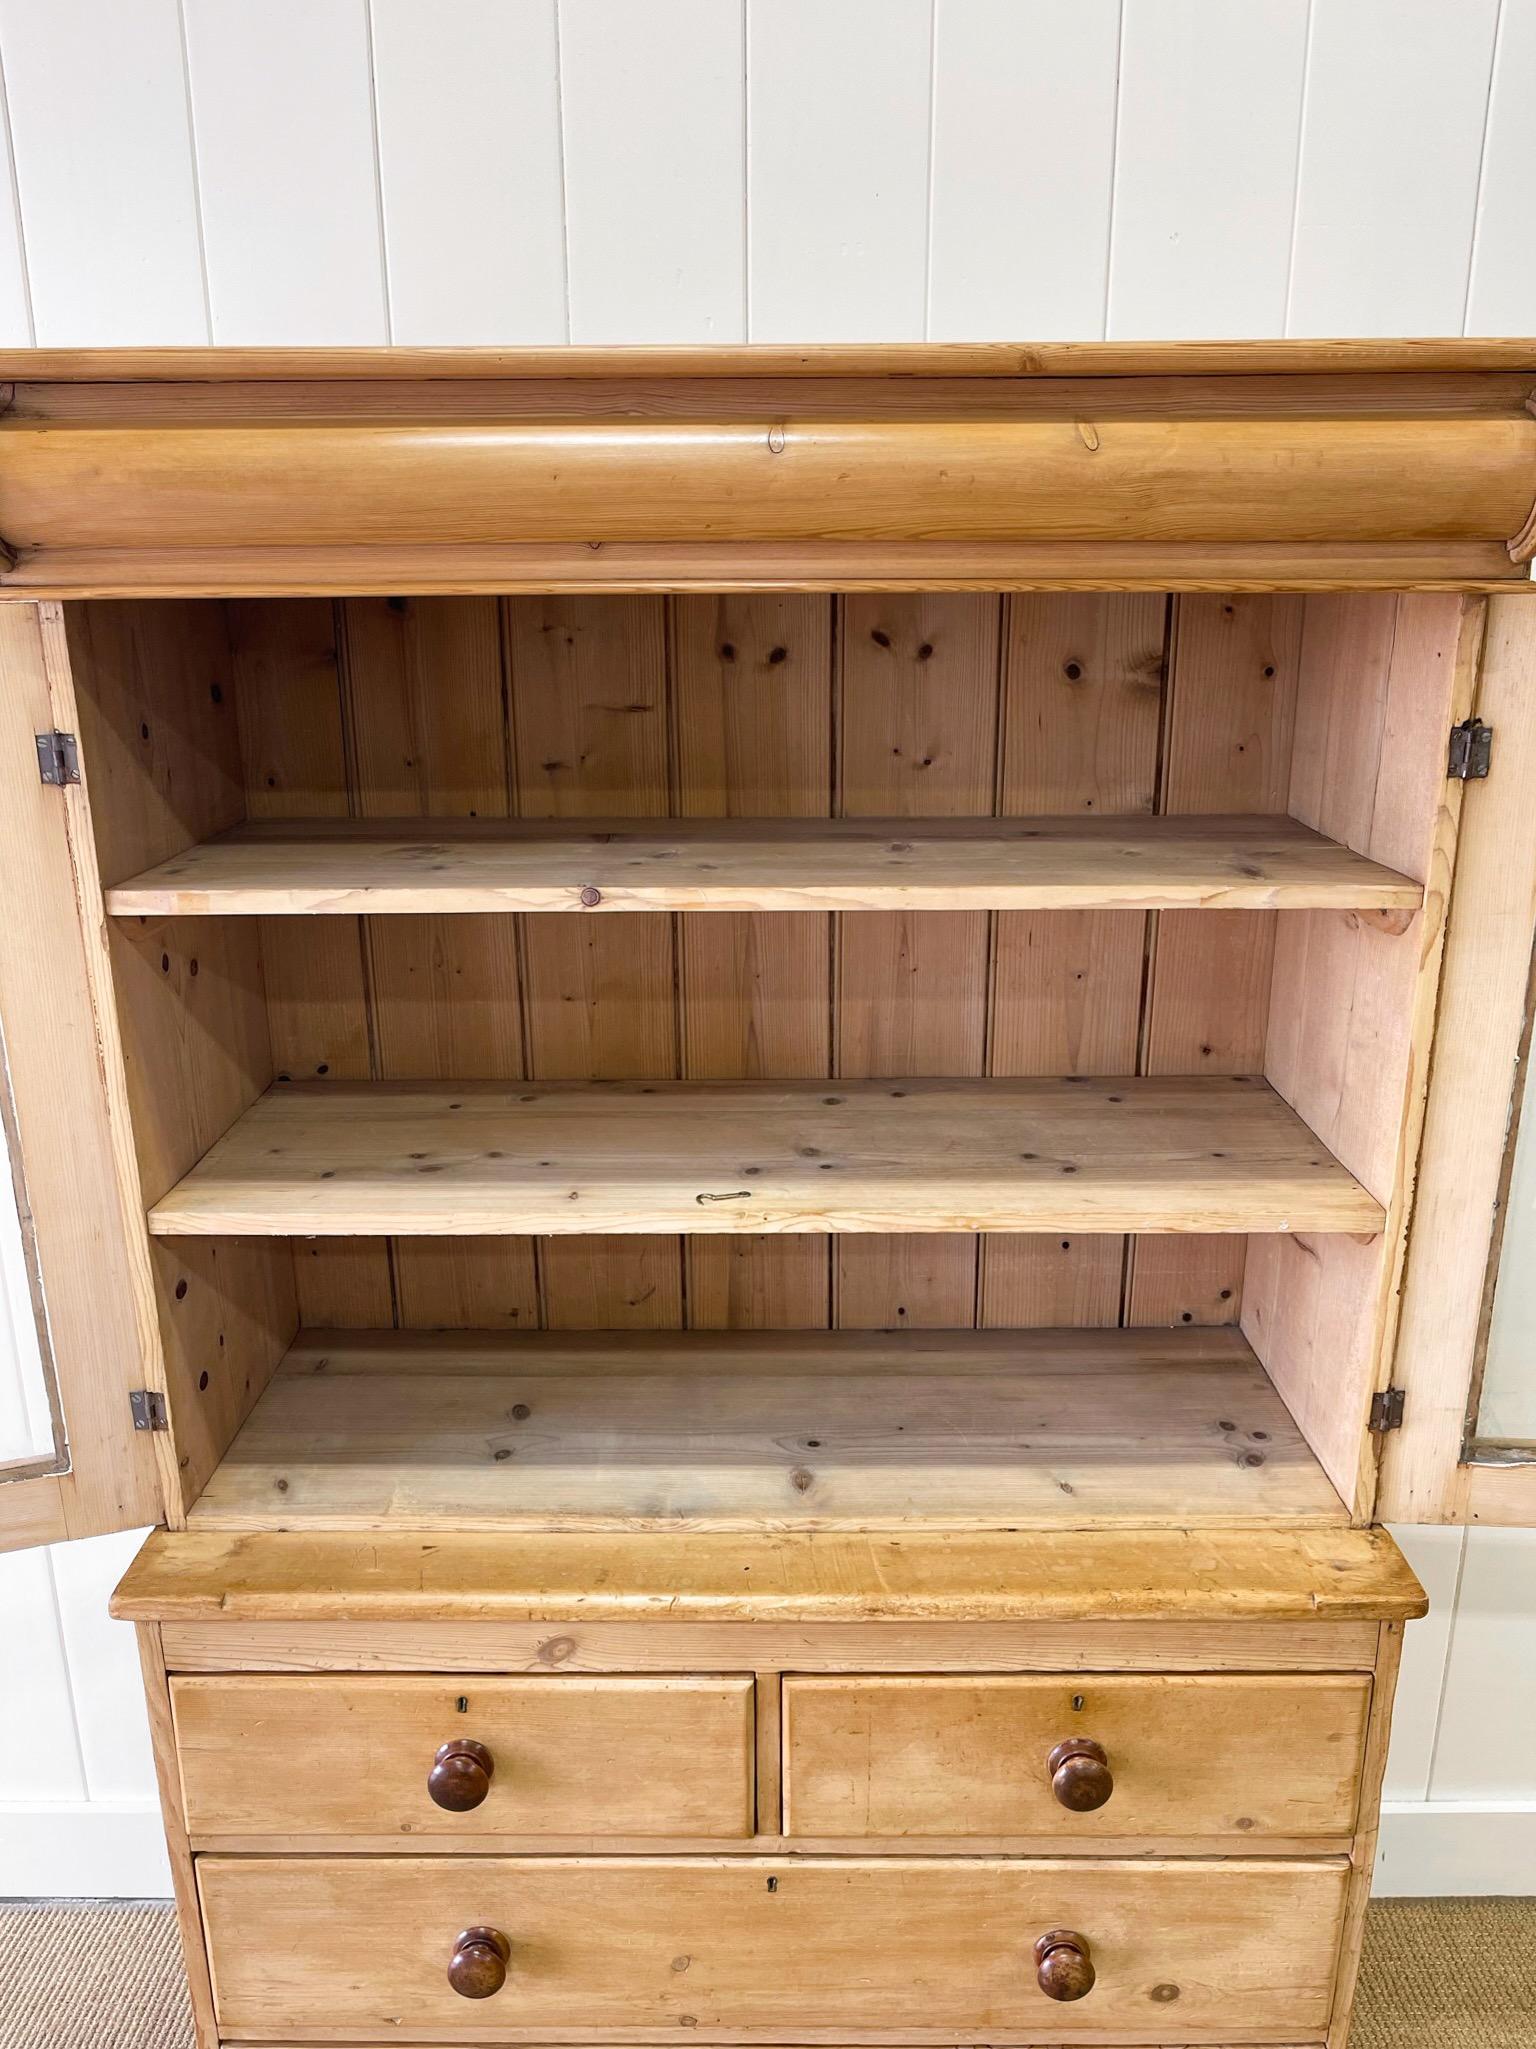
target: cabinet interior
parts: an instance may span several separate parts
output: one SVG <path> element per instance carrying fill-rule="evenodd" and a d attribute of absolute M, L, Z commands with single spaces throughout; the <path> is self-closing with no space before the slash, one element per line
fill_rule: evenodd
<path fill-rule="evenodd" d="M 123 1064 L 184 1515 L 200 1527 L 888 1527 L 916 1519 L 965 1527 L 1369 1520 L 1375 1474 L 1366 1414 L 1385 1378 L 1455 825 L 1446 734 L 1469 707 L 1481 602 L 1438 593 L 1213 596 L 1086 592 L 82 601 L 63 607 Z"/>

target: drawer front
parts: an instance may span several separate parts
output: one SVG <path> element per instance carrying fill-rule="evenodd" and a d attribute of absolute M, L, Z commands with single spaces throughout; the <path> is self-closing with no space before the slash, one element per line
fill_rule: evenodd
<path fill-rule="evenodd" d="M 754 1831 L 753 1682 L 746 1677 L 598 1678 L 570 1677 L 181 1677 L 170 1682 L 190 1835 L 486 1835 L 740 1838 Z M 434 1775 L 438 1794 L 467 1805 L 440 1806 L 428 1787 L 441 1746 L 468 1742 L 483 1749 L 447 1759 Z"/>
<path fill-rule="evenodd" d="M 262 2040 L 350 2031 L 356 2040 L 564 2040 L 588 2030 L 617 2041 L 731 2032 L 766 2041 L 867 2032 L 909 2042 L 917 2035 L 1035 2041 L 1123 2033 L 1148 2041 L 1299 2040 L 1325 2032 L 1347 1875 L 1343 1860 L 1197 1861 L 680 1858 L 204 1858 L 198 1868 L 221 2031 Z M 1084 1936 L 1097 1983 L 1070 2005 L 1046 1996 L 1037 1981 L 1036 1939 L 1059 1928 Z M 461 1997 L 447 1971 L 462 1931 L 497 1930 L 510 1946 L 504 1986 L 486 1998 Z"/>
<path fill-rule="evenodd" d="M 950 1837 L 1049 1836 L 1072 1840 L 1141 1835 L 1348 1839 L 1354 1826 L 1370 1689 L 1366 1676 L 1070 1676 L 797 1678 L 784 1681 L 786 1831 L 803 1837 Z M 1100 1746 L 1069 1765 L 1056 1747 L 1075 1740 Z"/>

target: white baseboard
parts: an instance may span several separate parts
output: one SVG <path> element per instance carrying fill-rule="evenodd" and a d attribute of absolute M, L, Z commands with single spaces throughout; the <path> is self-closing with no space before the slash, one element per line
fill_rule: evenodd
<path fill-rule="evenodd" d="M 1373 1891 L 1376 1897 L 1422 1897 L 1508 1895 L 1536 1895 L 1536 1800 L 1500 1802 L 1384 1801 Z"/>
<path fill-rule="evenodd" d="M 0 1801 L 0 1898 L 170 1898 L 172 1886 L 159 1810 L 153 1802 L 118 1802 L 62 1802 L 28 1805 Z"/>

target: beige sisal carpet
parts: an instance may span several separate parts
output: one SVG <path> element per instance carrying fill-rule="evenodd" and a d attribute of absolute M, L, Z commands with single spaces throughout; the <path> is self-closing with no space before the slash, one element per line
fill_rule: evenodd
<path fill-rule="evenodd" d="M 192 2036 L 180 1974 L 174 1919 L 168 1907 L 124 1905 L 0 1905 L 0 2044 L 5 2049 L 191 2049 Z M 1536 1900 L 1382 1901 L 1371 1907 L 1363 1979 L 1351 2049 L 1536 2049 Z"/>

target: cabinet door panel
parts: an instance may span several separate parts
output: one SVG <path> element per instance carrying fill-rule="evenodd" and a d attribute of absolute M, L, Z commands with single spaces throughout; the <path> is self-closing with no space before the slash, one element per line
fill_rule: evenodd
<path fill-rule="evenodd" d="M 163 1507 L 154 1454 L 165 1433 L 134 1431 L 129 1396 L 145 1383 L 146 1330 L 153 1328 L 147 1249 L 139 1219 L 128 1204 L 116 1150 L 107 1076 L 121 1077 L 112 1033 L 99 1034 L 94 981 L 106 968 L 89 950 L 101 946 L 102 914 L 84 785 L 43 783 L 35 736 L 77 723 L 57 606 L 0 605 L 0 868 L 6 883 L 0 930 L 0 1092 L 11 1185 L 0 1187 L 0 1202 L 15 1198 L 23 1226 L 9 1307 L 24 1343 L 36 1326 L 49 1392 L 32 1389 L 33 1429 L 26 1444 L 0 1445 L 0 1550 L 123 1529 L 158 1521 Z"/>

